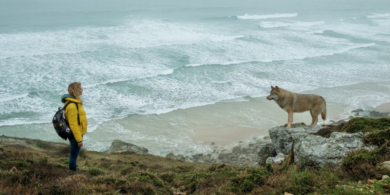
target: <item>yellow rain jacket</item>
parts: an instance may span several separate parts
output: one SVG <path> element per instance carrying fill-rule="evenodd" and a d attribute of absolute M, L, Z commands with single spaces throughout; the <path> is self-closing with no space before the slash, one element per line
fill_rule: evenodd
<path fill-rule="evenodd" d="M 65 104 L 69 102 L 75 102 L 71 103 L 66 107 L 65 111 L 65 115 L 66 119 L 68 122 L 71 130 L 73 134 L 76 141 L 79 142 L 83 141 L 82 135 L 86 134 L 87 130 L 88 123 L 87 120 L 86 113 L 80 101 L 79 101 L 72 96 L 68 94 L 66 94 L 62 96 L 62 102 Z M 80 121 L 80 125 L 78 125 L 78 114 Z M 75 104 L 74 103 L 78 104 L 78 111 L 77 113 L 77 108 Z"/>

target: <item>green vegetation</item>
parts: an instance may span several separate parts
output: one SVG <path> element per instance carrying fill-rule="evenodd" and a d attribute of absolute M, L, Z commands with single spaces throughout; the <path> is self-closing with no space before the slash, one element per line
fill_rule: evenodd
<path fill-rule="evenodd" d="M 366 143 L 368 143 L 374 145 L 380 146 L 384 144 L 390 140 L 390 129 L 386 129 L 388 130 L 375 130 L 371 132 L 366 134 L 363 138 L 363 142 Z"/>
<path fill-rule="evenodd" d="M 371 151 L 365 149 L 361 149 L 350 153 L 343 159 L 342 165 L 342 169 L 352 176 L 357 179 L 380 178 L 383 174 L 388 174 L 388 171 L 383 170 L 379 167 L 377 165 L 382 162 L 390 160 L 390 148 L 386 143 L 379 148 L 375 149 Z"/>
<path fill-rule="evenodd" d="M 389 141 L 390 137 L 390 118 L 371 119 L 369 118 L 354 118 L 344 125 L 343 130 L 344 131 L 349 133 L 362 132 L 366 133 L 362 139 L 364 143 L 366 143 L 379 146 L 377 148 L 370 151 L 366 149 L 362 149 L 349 153 L 343 160 L 342 165 L 342 169 L 350 175 L 357 179 L 380 178 L 384 174 L 388 174 L 388 172 L 383 170 L 377 166 L 379 163 L 390 160 L 390 145 Z"/>
<path fill-rule="evenodd" d="M 360 118 L 354 118 L 349 121 L 344 126 L 342 130 L 342 131 L 350 133 L 363 132 L 372 132 L 376 130 L 384 130 L 390 128 L 390 118 L 382 118 L 378 119 L 368 118 L 362 118 L 358 117 Z"/>
<path fill-rule="evenodd" d="M 103 175 L 104 173 L 102 170 L 94 168 L 91 169 L 87 172 L 92 176 L 94 176 Z"/>
<path fill-rule="evenodd" d="M 314 182 L 313 177 L 311 172 L 307 170 L 303 170 L 305 171 L 297 172 L 293 172 L 292 175 L 291 182 L 291 186 L 288 191 L 293 193 L 294 194 L 307 194 L 313 191 Z"/>
<path fill-rule="evenodd" d="M 327 168 L 317 169 L 300 169 L 295 165 L 273 166 L 269 164 L 264 167 L 239 167 L 220 164 L 210 165 L 189 163 L 150 155 L 130 154 L 105 154 L 97 152 L 85 151 L 85 157 L 78 160 L 78 174 L 68 170 L 67 163 L 67 157 L 59 156 L 57 151 L 38 150 L 27 147 L 20 147 L 16 145 L 8 145 L 0 149 L 0 194 L 130 194 L 270 194 L 278 195 L 287 192 L 295 194 L 388 194 L 389 179 L 383 182 L 378 181 L 366 190 L 368 184 L 358 185 L 353 176 L 348 171 L 340 170 L 332 170 Z M 345 159 L 345 166 L 352 166 L 353 162 L 365 159 L 374 165 L 381 159 L 371 155 L 364 151 L 358 159 L 355 154 Z M 384 147 L 377 150 L 375 154 L 381 154 L 385 151 Z"/>

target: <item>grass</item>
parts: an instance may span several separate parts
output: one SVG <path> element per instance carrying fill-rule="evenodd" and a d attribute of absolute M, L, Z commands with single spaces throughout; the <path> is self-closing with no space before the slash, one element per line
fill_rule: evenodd
<path fill-rule="evenodd" d="M 372 132 L 376 130 L 384 130 L 390 128 L 390 118 L 382 118 L 378 119 L 366 118 L 353 118 L 344 125 L 346 126 L 343 126 L 342 131 L 350 133 L 363 132 Z"/>
<path fill-rule="evenodd" d="M 350 133 L 363 132 L 365 134 L 362 140 L 364 143 L 378 146 L 379 147 L 373 150 L 362 149 L 349 153 L 343 160 L 342 165 L 342 169 L 347 173 L 352 176 L 356 179 L 381 178 L 383 174 L 388 174 L 388 172 L 377 166 L 379 163 L 390 160 L 390 118 L 370 119 L 372 118 L 355 118 L 346 123 L 341 130 Z"/>
<path fill-rule="evenodd" d="M 342 164 L 342 169 L 350 175 L 357 179 L 364 179 L 373 178 L 380 179 L 384 174 L 388 174 L 388 171 L 384 170 L 376 165 L 380 164 L 379 163 L 390 160 L 390 148 L 387 143 L 380 147 L 371 151 L 365 149 L 361 149 L 350 153 L 343 159 Z"/>
<path fill-rule="evenodd" d="M 356 181 L 346 171 L 325 168 L 319 169 L 299 169 L 295 164 L 280 166 L 268 164 L 264 167 L 239 167 L 220 164 L 209 165 L 184 162 L 150 155 L 130 154 L 106 154 L 95 152 L 85 151 L 85 157 L 78 160 L 78 173 L 69 171 L 66 162 L 68 157 L 59 156 L 57 151 L 53 150 L 48 151 L 36 150 L 26 147 L 22 149 L 17 146 L 0 147 L 0 194 L 276 194 L 282 194 L 286 192 L 298 194 L 387 194 L 386 187 L 390 182 L 377 182 L 371 190 L 360 191 Z"/>
<path fill-rule="evenodd" d="M 368 133 L 363 137 L 363 141 L 364 143 L 368 143 L 374 145 L 380 146 L 384 144 L 390 140 L 390 129 L 385 129 L 387 130 L 375 130 Z"/>

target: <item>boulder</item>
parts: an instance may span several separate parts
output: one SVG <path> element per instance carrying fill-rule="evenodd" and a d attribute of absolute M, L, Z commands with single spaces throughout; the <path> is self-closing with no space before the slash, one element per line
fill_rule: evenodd
<path fill-rule="evenodd" d="M 292 135 L 302 135 L 302 136 L 309 133 L 315 133 L 322 127 L 320 126 L 315 126 L 311 127 L 307 126 L 303 123 L 299 123 L 301 124 L 292 124 L 292 127 L 288 129 L 284 126 L 275 127 L 270 129 L 269 132 L 270 137 L 275 148 L 277 154 L 284 153 L 282 154 L 286 155 L 290 152 L 292 148 L 293 140 Z"/>
<path fill-rule="evenodd" d="M 390 178 L 388 175 L 383 175 L 382 177 L 382 181 L 384 181 Z"/>
<path fill-rule="evenodd" d="M 274 163 L 281 164 L 292 149 L 294 159 L 294 163 L 298 163 L 300 167 L 305 167 L 309 166 L 314 167 L 321 167 L 325 166 L 336 167 L 340 165 L 344 157 L 350 152 L 363 148 L 370 150 L 376 148 L 376 146 L 363 144 L 362 139 L 364 135 L 362 132 L 355 133 L 335 132 L 331 133 L 329 138 L 325 138 L 317 135 L 312 135 L 320 130 L 321 126 L 307 126 L 304 124 L 293 124 L 291 128 L 288 129 L 284 126 L 276 127 L 269 130 L 269 133 L 277 155 L 276 157 L 271 157 L 266 160 L 266 163 Z"/>
<path fill-rule="evenodd" d="M 182 155 L 177 155 L 176 158 L 178 160 L 184 161 L 187 159 Z"/>
<path fill-rule="evenodd" d="M 257 157 L 257 161 L 260 166 L 265 166 L 266 164 L 266 160 L 270 157 L 275 157 L 277 154 L 274 145 L 270 142 L 271 143 L 266 143 L 259 146 L 258 148 Z"/>
<path fill-rule="evenodd" d="M 217 160 L 218 160 L 222 163 L 227 164 L 232 164 L 233 161 L 236 161 L 234 160 L 238 158 L 232 153 L 222 153 L 218 155 Z"/>
<path fill-rule="evenodd" d="M 311 166 L 319 168 L 324 166 L 335 167 L 333 168 L 340 166 L 343 158 L 349 153 L 356 150 L 363 148 L 370 150 L 376 148 L 376 146 L 366 145 L 362 142 L 362 137 L 365 135 L 361 132 L 357 133 L 333 132 L 330 136 L 330 138 L 326 138 L 314 135 L 308 134 L 301 134 L 303 133 L 292 135 L 294 143 L 293 151 L 294 155 L 294 162 L 297 163 L 301 167 Z"/>
<path fill-rule="evenodd" d="M 192 155 L 193 162 L 198 162 L 202 163 L 204 159 L 204 155 L 200 153 L 198 154 Z"/>
<path fill-rule="evenodd" d="M 114 140 L 111 144 L 110 148 L 104 152 L 109 153 L 113 153 L 130 152 L 134 152 L 140 154 L 146 154 L 148 153 L 148 149 L 146 148 L 137 146 L 133 144 L 124 142 L 120 140 Z"/>
<path fill-rule="evenodd" d="M 337 122 L 333 121 L 329 126 L 337 126 L 343 124 L 344 124 L 348 121 L 342 120 L 338 120 L 340 121 L 335 121 Z"/>
<path fill-rule="evenodd" d="M 369 117 L 372 118 L 384 118 L 389 116 L 389 112 L 384 112 L 372 111 L 369 113 Z"/>
<path fill-rule="evenodd" d="M 389 171 L 390 173 L 390 161 L 387 161 L 380 163 L 379 166 Z"/>
<path fill-rule="evenodd" d="M 166 158 L 175 159 L 176 159 L 176 156 L 172 153 L 170 153 L 166 155 Z"/>
<path fill-rule="evenodd" d="M 278 155 L 274 157 L 270 157 L 266 159 L 266 164 L 270 163 L 273 164 L 282 164 L 286 158 L 287 156 L 282 153 L 278 153 L 280 154 L 276 154 Z"/>
<path fill-rule="evenodd" d="M 259 166 L 265 165 L 265 162 L 268 157 L 275 156 L 276 154 L 274 147 L 269 139 L 260 138 L 255 141 L 257 143 L 242 143 L 232 148 L 231 152 L 227 151 L 220 152 L 215 158 L 214 163 L 221 163 L 229 165 L 244 166 Z M 212 156 L 209 160 L 213 160 Z"/>

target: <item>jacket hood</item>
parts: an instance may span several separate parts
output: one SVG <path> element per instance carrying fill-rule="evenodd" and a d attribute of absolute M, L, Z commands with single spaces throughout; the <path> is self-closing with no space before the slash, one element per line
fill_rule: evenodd
<path fill-rule="evenodd" d="M 66 101 L 79 102 L 75 97 L 69 94 L 64 94 L 61 98 L 62 103 L 65 103 Z"/>

